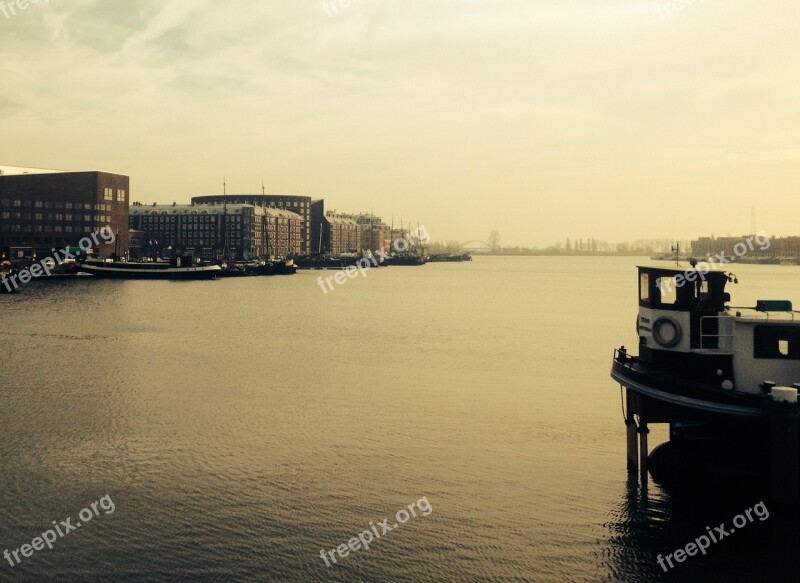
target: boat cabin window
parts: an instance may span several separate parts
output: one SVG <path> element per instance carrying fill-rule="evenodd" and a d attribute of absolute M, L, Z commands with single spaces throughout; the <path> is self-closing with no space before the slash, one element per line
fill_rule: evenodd
<path fill-rule="evenodd" d="M 639 268 L 639 306 L 655 309 L 704 313 L 724 312 L 727 298 L 724 292 L 728 277 L 723 272 L 704 273 L 689 269 L 684 271 L 661 269 Z"/>
<path fill-rule="evenodd" d="M 658 279 L 658 283 L 660 296 L 660 303 L 663 305 L 673 305 L 677 303 L 678 297 L 678 286 L 674 277 L 663 277 Z"/>
<path fill-rule="evenodd" d="M 650 292 L 649 274 L 645 272 L 640 274 L 640 302 L 644 303 L 648 303 L 650 298 Z"/>
<path fill-rule="evenodd" d="M 755 326 L 754 331 L 754 359 L 777 359 L 800 360 L 800 327 L 796 326 Z"/>

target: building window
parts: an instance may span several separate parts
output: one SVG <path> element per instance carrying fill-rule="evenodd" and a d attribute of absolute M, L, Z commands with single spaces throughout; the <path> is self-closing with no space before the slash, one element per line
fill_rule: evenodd
<path fill-rule="evenodd" d="M 113 200 L 113 189 L 111 188 L 105 188 L 104 191 L 104 200 L 109 200 L 109 201 Z"/>
<path fill-rule="evenodd" d="M 118 189 L 117 192 L 117 202 L 125 202 L 126 200 L 126 191 L 123 189 Z"/>

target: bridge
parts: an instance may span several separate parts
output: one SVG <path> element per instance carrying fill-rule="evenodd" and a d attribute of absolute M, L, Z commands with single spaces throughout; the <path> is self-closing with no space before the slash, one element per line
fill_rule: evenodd
<path fill-rule="evenodd" d="M 472 240 L 460 244 L 460 250 L 464 252 L 477 253 L 486 253 L 492 251 L 492 248 L 490 244 L 486 242 L 476 240 Z"/>

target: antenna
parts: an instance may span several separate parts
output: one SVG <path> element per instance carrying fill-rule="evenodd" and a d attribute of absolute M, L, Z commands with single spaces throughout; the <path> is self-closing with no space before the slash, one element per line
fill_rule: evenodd
<path fill-rule="evenodd" d="M 265 195 L 265 185 L 263 179 L 262 182 L 262 195 Z"/>
<path fill-rule="evenodd" d="M 676 266 L 680 266 L 679 260 L 680 250 L 680 246 L 679 241 L 676 245 L 671 248 L 672 251 L 676 253 Z"/>
<path fill-rule="evenodd" d="M 227 178 L 223 177 L 223 195 L 226 195 L 226 179 Z"/>

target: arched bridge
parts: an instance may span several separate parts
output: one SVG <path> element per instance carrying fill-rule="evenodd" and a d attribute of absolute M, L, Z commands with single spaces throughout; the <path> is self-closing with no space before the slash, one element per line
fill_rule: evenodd
<path fill-rule="evenodd" d="M 488 252 L 492 250 L 491 245 L 486 242 L 476 240 L 472 240 L 460 244 L 461 250 L 465 252 Z"/>

